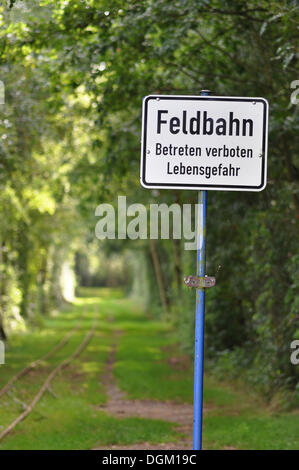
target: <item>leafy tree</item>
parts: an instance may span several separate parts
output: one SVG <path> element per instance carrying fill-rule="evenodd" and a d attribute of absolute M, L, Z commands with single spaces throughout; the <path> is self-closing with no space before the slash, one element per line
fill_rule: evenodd
<path fill-rule="evenodd" d="M 25 76 L 22 91 L 32 103 L 30 119 L 16 120 L 11 129 L 11 158 L 4 157 L 8 147 L 3 143 L 3 156 L 5 188 L 1 196 L 10 212 L 11 221 L 1 233 L 6 247 L 1 262 L 4 286 L 8 279 L 26 295 L 26 282 L 33 286 L 45 254 L 57 239 L 64 245 L 63 229 L 55 225 L 56 216 L 66 204 L 73 203 L 73 210 L 90 230 L 95 226 L 94 209 L 99 202 L 112 200 L 117 192 L 135 201 L 149 203 L 156 198 L 161 202 L 196 202 L 196 192 L 148 191 L 139 187 L 139 150 L 141 98 L 150 93 L 183 94 L 198 94 L 202 88 L 210 88 L 216 95 L 264 96 L 270 103 L 268 186 L 262 194 L 209 192 L 208 269 L 212 274 L 221 263 L 217 287 L 208 293 L 207 344 L 212 362 L 233 375 L 247 368 L 247 378 L 260 386 L 269 396 L 283 387 L 295 390 L 298 374 L 289 361 L 289 343 L 298 331 L 298 216 L 299 202 L 298 179 L 298 106 L 290 102 L 291 84 L 298 76 L 297 32 L 298 24 L 298 6 L 296 1 L 218 0 L 181 0 L 175 3 L 164 0 L 75 0 L 71 2 L 46 0 L 38 2 L 24 1 L 15 4 L 12 10 L 1 8 L 9 22 L 1 28 L 2 74 L 9 68 L 14 70 L 12 85 Z M 180 288 L 179 277 L 194 270 L 195 253 L 183 253 L 180 245 L 171 240 L 157 243 L 158 260 L 145 242 L 138 245 L 147 262 L 148 282 L 152 292 L 151 305 L 162 300 L 178 328 L 183 345 L 190 351 L 193 343 L 192 332 L 193 319 L 190 293 Z M 41 211 L 39 203 L 32 210 L 29 203 L 35 190 L 55 206 L 55 212 Z M 14 238 L 19 238 L 25 254 L 34 239 L 37 259 L 28 264 Z M 48 223 L 55 228 L 47 239 L 40 241 L 41 227 Z M 55 149 L 56 160 L 43 160 L 49 149 Z M 31 182 L 38 166 L 43 169 L 38 179 Z M 27 235 L 23 239 L 17 232 L 22 225 Z M 115 249 L 126 249 L 126 243 L 116 242 Z M 6 271 L 11 264 L 13 275 Z M 43 176 L 48 173 L 48 185 Z M 17 106 L 15 98 L 10 106 Z"/>

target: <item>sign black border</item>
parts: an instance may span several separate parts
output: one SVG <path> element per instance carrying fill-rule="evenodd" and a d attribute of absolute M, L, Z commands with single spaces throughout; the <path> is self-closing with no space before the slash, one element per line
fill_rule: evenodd
<path fill-rule="evenodd" d="M 202 96 L 180 96 L 173 95 L 169 96 L 157 95 L 150 95 L 144 98 L 143 127 L 143 143 L 142 166 L 141 182 L 143 186 L 148 189 L 153 189 L 157 186 L 157 189 L 197 189 L 199 190 L 207 188 L 214 188 L 216 191 L 218 188 L 225 189 L 233 189 L 262 190 L 261 188 L 265 189 L 267 181 L 265 181 L 265 164 L 267 157 L 265 152 L 266 148 L 267 118 L 268 101 L 262 98 L 244 97 L 245 98 Z M 261 184 L 257 186 L 221 185 L 197 184 L 199 185 L 184 183 L 150 183 L 145 181 L 146 145 L 146 138 L 148 106 L 148 101 L 152 99 L 157 99 L 162 100 L 197 100 L 202 101 L 206 100 L 213 101 L 253 102 L 261 102 L 263 105 L 263 136 L 262 151 L 263 155 L 262 160 Z"/>

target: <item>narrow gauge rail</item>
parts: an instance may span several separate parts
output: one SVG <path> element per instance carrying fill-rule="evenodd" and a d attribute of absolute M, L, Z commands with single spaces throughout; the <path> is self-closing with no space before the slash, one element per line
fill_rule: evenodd
<path fill-rule="evenodd" d="M 29 373 L 33 369 L 34 369 L 42 363 L 42 361 L 49 359 L 51 357 L 64 346 L 78 329 L 82 320 L 80 317 L 74 328 L 67 333 L 64 337 L 54 348 L 49 351 L 42 357 L 32 362 L 21 370 L 10 379 L 5 386 L 0 389 L 0 397 L 7 393 L 12 386 L 15 382 Z M 84 310 L 81 316 L 83 316 L 86 310 Z"/>
<path fill-rule="evenodd" d="M 71 362 L 74 359 L 84 350 L 91 339 L 95 332 L 96 327 L 97 323 L 97 316 L 95 311 L 92 326 L 79 345 L 72 355 L 71 355 L 58 364 L 50 373 L 47 377 L 42 386 L 31 402 L 26 409 L 5 429 L 0 433 L 0 441 L 6 436 L 22 421 L 27 417 L 34 408 L 49 387 L 52 381 L 55 377 L 59 371 L 67 367 Z"/>

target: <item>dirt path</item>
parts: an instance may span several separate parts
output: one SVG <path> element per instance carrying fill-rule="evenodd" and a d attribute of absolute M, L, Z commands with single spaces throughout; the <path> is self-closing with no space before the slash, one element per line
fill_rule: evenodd
<path fill-rule="evenodd" d="M 117 386 L 113 374 L 113 369 L 117 345 L 115 343 L 111 350 L 107 364 L 104 380 L 109 398 L 108 402 L 98 408 L 119 418 L 126 417 L 139 417 L 151 419 L 160 419 L 166 421 L 177 423 L 179 425 L 177 431 L 184 434 L 186 437 L 178 441 L 173 443 L 151 444 L 147 442 L 133 444 L 129 446 L 124 446 L 112 445 L 108 449 L 121 449 L 164 450 L 168 449 L 173 450 L 192 449 L 192 437 L 193 407 L 189 404 L 183 404 L 172 402 L 163 402 L 147 400 L 130 400 L 126 399 L 125 394 Z M 96 450 L 107 450 L 107 447 L 95 447 Z"/>

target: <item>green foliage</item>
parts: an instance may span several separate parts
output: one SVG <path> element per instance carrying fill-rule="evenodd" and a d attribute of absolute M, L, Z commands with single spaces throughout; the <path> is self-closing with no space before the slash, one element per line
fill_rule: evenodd
<path fill-rule="evenodd" d="M 198 94 L 201 88 L 210 88 L 216 95 L 263 96 L 270 101 L 268 186 L 262 194 L 209 192 L 208 237 L 208 272 L 214 274 L 218 265 L 222 265 L 215 288 L 207 294 L 207 352 L 212 364 L 236 371 L 245 370 L 249 381 L 259 386 L 269 397 L 278 390 L 296 390 L 299 369 L 290 364 L 289 347 L 298 330 L 298 212 L 299 208 L 298 185 L 299 168 L 297 140 L 299 125 L 298 107 L 290 102 L 291 83 L 298 78 L 297 35 L 298 3 L 287 0 L 270 2 L 253 0 L 229 2 L 225 0 L 170 2 L 166 0 L 149 1 L 116 0 L 28 1 L 15 3 L 12 9 L 1 7 L 0 49 L 2 64 L 0 70 L 6 89 L 5 119 L 1 120 L 1 254 L 2 317 L 7 317 L 13 308 L 19 309 L 24 318 L 49 309 L 57 284 L 54 279 L 65 256 L 93 237 L 94 211 L 98 203 L 115 200 L 116 193 L 125 194 L 134 202 L 195 202 L 197 196 L 193 192 L 147 191 L 139 186 L 139 149 L 141 98 L 149 93 Z M 164 285 L 159 282 L 148 245 L 145 241 L 138 242 L 138 250 L 143 251 L 142 283 L 147 276 L 145 292 L 151 292 L 150 305 L 156 311 L 163 298 L 185 350 L 193 350 L 193 296 L 180 286 L 180 278 L 195 271 L 195 253 L 184 252 L 170 240 L 157 243 L 157 252 Z M 108 253 L 137 248 L 137 242 L 115 241 L 114 248 L 106 248 Z M 137 260 L 128 277 L 136 290 L 139 270 Z M 4 334 L 0 319 L 0 333 Z"/>
<path fill-rule="evenodd" d="M 259 416 L 254 418 L 241 416 L 211 416 L 206 418 L 204 431 L 208 434 L 213 444 L 212 448 L 217 449 L 221 444 L 224 448 L 228 448 L 263 450 L 287 450 L 296 449 L 297 444 L 296 433 L 296 417 L 291 415 L 276 416 L 278 417 L 273 416 L 270 420 L 267 416 Z"/>

